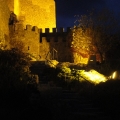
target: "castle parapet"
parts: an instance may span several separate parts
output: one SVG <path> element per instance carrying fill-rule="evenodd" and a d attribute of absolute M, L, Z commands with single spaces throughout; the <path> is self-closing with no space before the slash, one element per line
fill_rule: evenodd
<path fill-rule="evenodd" d="M 39 32 L 38 27 L 37 26 L 33 26 L 32 29 L 32 31 Z"/>
<path fill-rule="evenodd" d="M 32 26 L 30 25 L 26 25 L 26 29 L 24 30 L 31 31 L 32 30 Z"/>
<path fill-rule="evenodd" d="M 56 33 L 57 32 L 57 28 L 52 28 L 53 33 Z"/>
<path fill-rule="evenodd" d="M 37 26 L 26 25 L 26 29 L 24 30 L 29 31 L 34 31 L 36 33 L 40 32 L 39 31 Z"/>
<path fill-rule="evenodd" d="M 50 31 L 50 29 L 49 28 L 45 28 L 45 33 L 49 33 Z"/>
<path fill-rule="evenodd" d="M 71 28 L 69 27 L 67 27 L 66 31 L 65 28 L 61 27 L 59 29 L 57 28 L 52 28 L 52 32 L 50 32 L 50 28 L 46 28 L 45 27 L 45 32 L 42 31 L 44 31 L 41 27 L 39 30 L 39 31 L 41 34 L 50 33 L 68 33 L 69 32 Z"/>
<path fill-rule="evenodd" d="M 60 34 L 61 33 L 65 32 L 64 28 L 62 27 L 58 30 L 60 30 Z"/>
<path fill-rule="evenodd" d="M 58 29 L 56 28 L 52 28 L 52 32 L 51 33 L 49 28 L 45 28 L 45 32 L 43 32 L 44 30 L 40 28 L 39 27 L 39 30 L 37 26 L 26 25 L 26 29 L 25 30 L 23 24 L 18 23 L 14 25 L 16 26 L 15 27 L 13 26 L 14 31 L 18 31 L 16 32 L 22 31 L 28 34 L 32 34 L 30 33 L 32 32 L 39 35 L 40 37 L 40 42 L 42 42 L 42 38 L 45 37 L 47 41 L 48 42 L 52 41 L 51 40 L 55 42 L 58 42 L 58 38 L 60 40 L 59 38 L 61 38 L 61 39 L 64 43 L 66 40 L 67 34 L 69 33 L 70 29 L 70 27 L 67 28 L 65 32 L 65 29 L 62 27 Z"/>
<path fill-rule="evenodd" d="M 38 27 L 36 26 L 26 25 L 26 26 L 25 30 L 23 24 L 19 23 L 16 23 L 14 26 L 14 31 L 25 31 L 23 30 L 29 31 L 33 31 L 37 33 L 40 32 L 38 33 L 42 33 L 42 29 L 38 29 Z"/>
<path fill-rule="evenodd" d="M 42 29 L 39 29 L 40 33 L 40 42 L 42 42 L 42 37 L 46 37 L 48 43 L 49 41 L 50 43 L 51 38 L 54 38 L 54 41 L 57 42 L 58 42 L 58 37 L 64 38 L 63 39 L 63 41 L 67 41 L 65 40 L 67 35 L 70 30 L 70 28 L 69 26 L 65 32 L 65 29 L 62 27 L 58 29 L 60 30 L 58 31 L 57 32 L 57 28 L 52 28 L 52 32 L 51 33 L 49 28 L 45 28 L 45 32 L 42 32 Z"/>
<path fill-rule="evenodd" d="M 40 28 L 39 30 L 38 28 L 39 33 L 42 33 L 42 28 Z"/>

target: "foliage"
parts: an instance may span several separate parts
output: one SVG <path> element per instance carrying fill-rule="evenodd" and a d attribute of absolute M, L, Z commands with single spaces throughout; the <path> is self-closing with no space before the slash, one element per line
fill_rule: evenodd
<path fill-rule="evenodd" d="M 96 54 L 96 53 L 100 54 L 101 60 L 102 62 L 105 58 L 106 60 L 105 56 L 107 52 L 114 48 L 114 44 L 113 44 L 116 39 L 118 43 L 119 24 L 119 17 L 116 17 L 113 13 L 112 11 L 105 9 L 98 12 L 91 12 L 87 15 L 77 16 L 77 21 L 76 19 L 75 25 L 72 29 L 72 37 L 73 35 L 72 46 L 73 48 L 86 51 L 90 54 Z"/>
<path fill-rule="evenodd" d="M 53 68 L 57 68 L 56 67 L 59 62 L 55 60 L 47 60 L 46 65 Z"/>
<path fill-rule="evenodd" d="M 107 81 L 107 77 L 102 74 L 101 74 L 98 72 L 92 69 L 88 71 L 75 69 L 71 69 L 66 67 L 62 67 L 59 73 L 58 72 L 58 77 L 59 77 L 65 80 L 66 81 L 70 82 L 74 80 L 81 81 L 79 82 L 86 81 L 90 82 L 94 84 L 99 84 L 101 82 L 106 82 Z"/>
<path fill-rule="evenodd" d="M 63 78 L 66 80 L 70 81 L 75 80 L 81 81 L 85 78 L 82 77 L 82 75 L 84 71 L 84 70 L 71 69 L 67 67 L 61 67 L 63 68 L 59 68 L 61 69 L 59 73 L 58 72 L 58 77 Z"/>
<path fill-rule="evenodd" d="M 30 80 L 30 76 L 29 65 L 30 67 L 29 57 L 24 53 L 17 49 L 13 49 L 9 50 L 0 50 L 0 89 L 9 89 L 13 88 L 18 89 L 22 89 L 28 84 L 26 83 Z"/>
<path fill-rule="evenodd" d="M 90 47 L 91 39 L 91 37 L 86 34 L 84 30 L 80 27 L 76 26 L 74 26 L 74 27 L 72 30 L 73 35 L 72 33 L 73 39 L 71 45 L 71 47 L 79 51 L 80 50 L 84 51 L 85 52 L 91 52 L 91 47 L 90 49 L 91 45 Z"/>

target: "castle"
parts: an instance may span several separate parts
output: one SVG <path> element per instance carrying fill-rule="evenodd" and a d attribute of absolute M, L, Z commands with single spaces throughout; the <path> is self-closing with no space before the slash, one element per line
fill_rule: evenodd
<path fill-rule="evenodd" d="M 5 44 L 9 48 L 12 46 L 9 46 L 9 41 L 11 41 L 14 39 L 18 40 L 23 42 L 25 46 L 25 52 L 30 54 L 32 56 L 37 60 L 55 59 L 61 62 L 74 62 L 73 55 L 75 51 L 71 51 L 71 44 L 69 39 L 68 38 L 68 34 L 70 30 L 68 27 L 66 31 L 65 32 L 63 27 L 58 29 L 56 27 L 56 10 L 55 1 L 53 0 L 4 0 L 0 0 L 0 24 L 0 45 Z M 18 22 L 14 24 L 10 25 L 7 23 L 9 23 L 11 11 L 12 11 L 16 14 Z M 81 56 L 79 60 L 84 61 L 83 62 L 88 60 L 88 57 L 86 58 L 83 57 L 82 60 L 81 60 Z"/>
<path fill-rule="evenodd" d="M 24 25 L 24 27 L 28 24 L 34 26 L 38 26 L 36 27 L 44 29 L 47 28 L 51 28 L 49 29 L 56 27 L 56 18 L 55 1 L 53 0 L 7 0 L 8 8 L 9 6 L 10 11 L 14 11 L 15 15 L 16 14 L 19 21 L 20 22 Z"/>

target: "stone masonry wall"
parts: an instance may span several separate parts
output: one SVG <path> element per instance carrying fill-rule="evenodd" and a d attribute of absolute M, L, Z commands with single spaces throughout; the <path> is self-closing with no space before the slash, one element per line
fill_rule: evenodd
<path fill-rule="evenodd" d="M 32 27 L 31 25 L 27 25 L 25 30 L 22 24 L 17 23 L 15 26 L 9 26 L 12 27 L 11 32 L 14 34 L 10 37 L 13 38 L 14 36 L 16 40 L 22 40 L 25 46 L 25 52 L 29 53 L 36 58 L 38 59 L 36 60 L 40 60 L 42 61 L 48 59 L 54 59 L 59 61 L 60 62 L 70 62 L 72 61 L 72 57 L 70 49 L 70 44 L 68 40 L 67 39 L 67 35 L 68 31 L 63 31 L 63 30 L 59 32 L 56 31 L 55 33 L 56 28 L 53 29 L 53 32 L 49 32 L 48 29 L 50 28 L 46 28 L 45 31 L 45 32 L 40 31 L 43 29 L 38 29 L 36 26 Z"/>
<path fill-rule="evenodd" d="M 19 21 L 20 22 L 24 25 L 25 28 L 27 24 L 28 25 L 37 26 L 39 28 L 44 28 L 42 29 L 49 28 L 50 28 L 52 32 L 52 28 L 56 27 L 56 10 L 55 1 L 53 0 L 6 0 L 7 2 L 8 8 L 9 6 L 10 11 L 12 11 L 16 14 Z"/>
<path fill-rule="evenodd" d="M 9 9 L 6 3 L 6 0 L 0 0 L 0 41 L 5 41 L 5 45 L 6 43 L 8 46 L 9 36 L 9 27 L 8 26 L 10 13 Z"/>
<path fill-rule="evenodd" d="M 8 4 L 6 4 L 9 8 L 10 11 L 14 11 L 14 0 L 6 0 L 6 3 Z"/>
<path fill-rule="evenodd" d="M 53 0 L 19 0 L 19 8 L 20 6 L 19 10 L 20 12 L 18 18 L 19 16 L 19 20 L 22 20 L 25 27 L 28 24 L 36 26 L 39 28 L 43 28 L 43 29 L 47 28 L 51 28 L 56 27 L 56 20 L 55 5 L 55 1 Z"/>
<path fill-rule="evenodd" d="M 40 52 L 41 60 L 44 59 L 42 60 L 49 59 L 54 59 L 59 61 L 60 62 L 71 62 L 72 60 L 72 56 L 70 50 L 69 43 L 67 41 L 63 41 L 63 40 L 62 36 L 57 39 L 59 40 L 55 42 L 54 39 L 54 37 L 51 37 L 50 41 L 48 43 L 46 37 L 44 37 L 42 38 L 42 42 L 40 44 Z"/>
<path fill-rule="evenodd" d="M 45 59 L 47 54 L 47 59 L 54 59 L 59 61 L 60 62 L 72 62 L 72 55 L 71 51 L 70 42 L 68 38 L 67 40 L 67 36 L 69 32 L 69 28 L 67 31 L 64 31 L 63 27 L 62 29 L 61 27 L 59 33 L 56 28 L 53 28 L 53 32 L 49 32 L 49 28 L 47 28 L 46 27 L 45 32 L 42 33 L 41 31 L 40 36 L 40 50 L 41 58 Z"/>
<path fill-rule="evenodd" d="M 70 48 L 70 44 L 66 37 L 67 37 L 68 30 L 67 32 L 63 31 L 63 29 L 60 29 L 59 33 L 56 28 L 56 20 L 55 5 L 55 1 L 53 0 L 15 0 L 0 0 L 0 23 L 1 21 L 0 28 L 0 41 L 1 39 L 1 38 L 5 40 L 3 41 L 8 41 L 8 45 L 9 43 L 9 34 L 10 36 L 10 40 L 14 39 L 15 40 L 22 41 L 24 44 L 25 48 L 25 52 L 30 54 L 39 60 L 51 59 L 55 59 L 61 62 L 71 62 L 72 60 L 72 54 Z M 10 11 L 14 11 L 15 7 L 15 3 L 19 3 L 18 13 L 19 13 L 17 17 L 19 18 L 19 22 L 14 25 L 10 25 L 8 26 L 10 15 Z M 42 32 L 37 28 L 42 28 Z M 33 25 L 37 26 L 38 27 L 33 27 Z M 45 31 L 45 28 L 47 28 L 47 31 Z M 50 29 L 48 32 L 48 28 Z M 52 32 L 52 28 L 54 28 L 53 30 Z"/>
<path fill-rule="evenodd" d="M 39 38 L 40 36 L 38 28 L 34 26 L 34 27 L 30 25 L 27 25 L 25 30 L 24 27 L 22 24 L 17 23 L 15 26 L 13 25 L 8 26 L 12 29 L 10 29 L 11 33 L 11 37 L 12 39 L 10 40 L 15 39 L 17 40 L 15 41 L 19 40 L 17 41 L 22 41 L 24 45 L 24 50 L 25 52 L 31 54 L 29 55 L 36 57 L 34 58 L 39 59 Z"/>

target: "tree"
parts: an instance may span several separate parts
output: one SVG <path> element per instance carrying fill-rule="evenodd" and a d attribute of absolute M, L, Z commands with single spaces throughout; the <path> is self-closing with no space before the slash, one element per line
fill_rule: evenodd
<path fill-rule="evenodd" d="M 85 51 L 90 55 L 91 54 L 99 54 L 100 56 L 101 62 L 106 59 L 105 57 L 107 52 L 113 48 L 114 48 L 113 44 L 118 34 L 119 30 L 119 19 L 118 21 L 119 16 L 117 19 L 113 12 L 107 9 L 104 9 L 100 11 L 95 13 L 96 12 L 91 12 L 87 15 L 85 15 L 77 16 L 76 24 L 75 25 L 72 29 L 72 34 L 73 38 L 72 43 L 72 48 L 76 49 L 77 48 L 79 50 L 83 49 Z"/>

